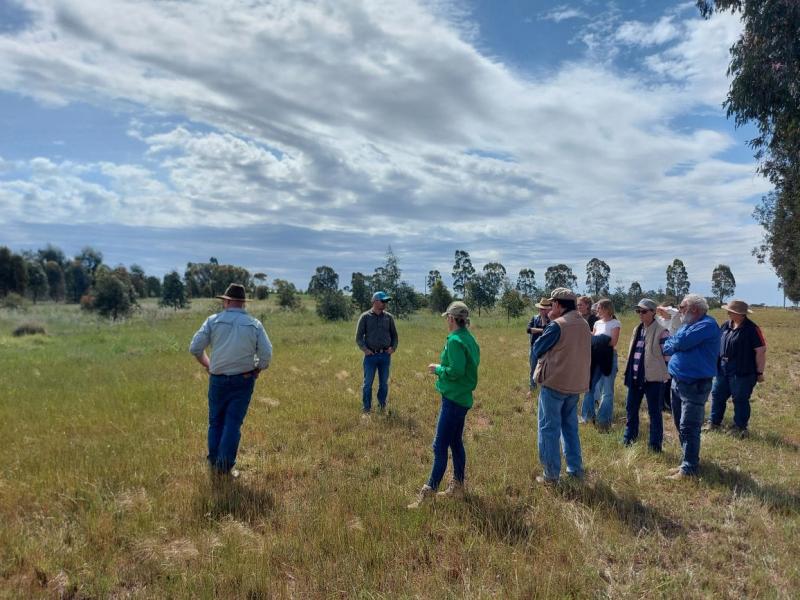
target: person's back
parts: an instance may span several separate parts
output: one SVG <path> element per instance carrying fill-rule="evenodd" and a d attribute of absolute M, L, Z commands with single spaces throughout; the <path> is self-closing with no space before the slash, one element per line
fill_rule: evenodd
<path fill-rule="evenodd" d="M 247 313 L 244 308 L 229 308 L 208 318 L 208 323 L 210 334 L 210 344 L 212 349 L 210 373 L 231 375 L 248 371 L 256 367 L 256 352 L 258 348 L 260 333 L 263 329 L 261 322 Z"/>

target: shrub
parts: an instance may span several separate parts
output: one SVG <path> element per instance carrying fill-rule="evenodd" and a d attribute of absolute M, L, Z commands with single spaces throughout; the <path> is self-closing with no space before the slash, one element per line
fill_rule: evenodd
<path fill-rule="evenodd" d="M 258 300 L 266 300 L 269 295 L 269 288 L 264 285 L 258 285 L 255 289 L 255 295 Z"/>
<path fill-rule="evenodd" d="M 29 305 L 29 301 L 22 296 L 13 292 L 6 295 L 2 300 L 1 306 L 4 308 L 16 310 L 26 310 Z"/>
<path fill-rule="evenodd" d="M 18 337 L 26 335 L 46 335 L 46 331 L 44 326 L 40 324 L 36 323 L 24 323 L 13 330 L 13 336 Z"/>
<path fill-rule="evenodd" d="M 326 320 L 332 321 L 337 320 L 347 320 L 352 316 L 353 308 L 351 301 L 340 291 L 334 291 L 328 290 L 317 295 L 316 311 L 319 316 Z"/>

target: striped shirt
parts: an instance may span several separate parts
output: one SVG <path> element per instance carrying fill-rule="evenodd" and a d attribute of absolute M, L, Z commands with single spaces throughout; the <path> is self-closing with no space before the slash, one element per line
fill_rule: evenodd
<path fill-rule="evenodd" d="M 635 386 L 639 387 L 643 387 L 645 382 L 645 371 L 644 358 L 646 334 L 646 328 L 643 324 L 639 329 L 639 332 L 633 352 L 634 352 L 631 368 L 632 380 Z M 659 338 L 660 349 L 662 353 L 665 341 L 669 336 L 669 330 L 664 330 Z M 667 356 L 664 360 L 668 360 Z"/>

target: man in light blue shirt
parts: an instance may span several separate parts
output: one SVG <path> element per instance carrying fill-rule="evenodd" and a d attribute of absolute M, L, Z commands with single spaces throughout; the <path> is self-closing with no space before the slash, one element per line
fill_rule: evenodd
<path fill-rule="evenodd" d="M 224 311 L 210 316 L 195 334 L 188 349 L 210 374 L 208 395 L 209 403 L 208 459 L 212 474 L 238 477 L 239 473 L 234 467 L 239 445 L 241 426 L 249 406 L 255 382 L 261 372 L 268 367 L 272 356 L 272 347 L 261 322 L 248 314 L 244 308 L 246 299 L 244 286 L 232 283 L 223 295 L 216 297 L 223 300 Z M 209 345 L 213 348 L 210 360 L 206 351 Z"/>
<path fill-rule="evenodd" d="M 704 298 L 696 294 L 687 294 L 680 303 L 679 309 L 683 326 L 664 343 L 663 354 L 671 357 L 667 368 L 672 378 L 671 408 L 682 448 L 682 463 L 668 478 L 678 479 L 698 475 L 701 429 L 704 417 L 705 405 L 712 387 L 712 381 L 716 372 L 720 343 L 720 329 L 716 321 L 707 314 L 708 304 Z"/>

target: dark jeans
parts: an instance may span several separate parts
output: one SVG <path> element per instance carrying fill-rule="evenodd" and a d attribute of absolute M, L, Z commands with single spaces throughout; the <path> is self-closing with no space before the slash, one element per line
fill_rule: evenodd
<path fill-rule="evenodd" d="M 378 402 L 381 407 L 385 407 L 388 394 L 388 385 L 391 359 L 391 355 L 386 352 L 369 355 L 365 355 L 363 360 L 364 378 L 362 392 L 363 410 L 368 413 L 371 409 L 372 401 L 372 387 L 376 371 L 377 371 L 379 384 L 377 395 Z"/>
<path fill-rule="evenodd" d="M 671 379 L 661 384 L 662 409 L 666 411 L 671 413 L 671 404 L 670 400 L 671 394 Z"/>
<path fill-rule="evenodd" d="M 650 423 L 648 444 L 651 449 L 661 452 L 663 437 L 663 422 L 661 414 L 663 382 L 646 382 L 643 387 L 632 385 L 628 390 L 626 402 L 627 421 L 623 439 L 626 444 L 637 440 L 639 433 L 639 414 L 642 398 L 646 396 Z"/>
<path fill-rule="evenodd" d="M 746 375 L 725 374 L 719 371 L 713 385 L 710 416 L 710 422 L 716 425 L 721 424 L 725 413 L 727 401 L 730 396 L 733 400 L 734 412 L 733 422 L 739 429 L 747 429 L 751 413 L 750 398 L 758 377 L 754 374 Z"/>
<path fill-rule="evenodd" d="M 466 415 L 469 409 L 453 402 L 443 396 L 438 420 L 436 434 L 433 444 L 434 460 L 428 485 L 433 489 L 437 489 L 445 473 L 448 461 L 448 448 L 451 449 L 453 460 L 453 473 L 456 480 L 463 483 L 465 474 L 466 455 L 462 437 Z"/>
<path fill-rule="evenodd" d="M 690 383 L 680 382 L 674 378 L 672 382 L 672 392 L 671 405 L 674 422 L 678 431 L 682 450 L 682 458 L 681 469 L 684 473 L 693 475 L 697 473 L 699 460 L 701 429 L 704 417 L 705 407 L 712 385 L 712 378 L 707 378 Z"/>
<path fill-rule="evenodd" d="M 240 438 L 241 426 L 248 409 L 254 387 L 255 379 L 251 374 L 228 376 L 222 375 L 210 375 L 208 395 L 209 403 L 208 452 L 207 458 L 211 467 L 221 472 L 229 472 L 235 464 Z"/>

